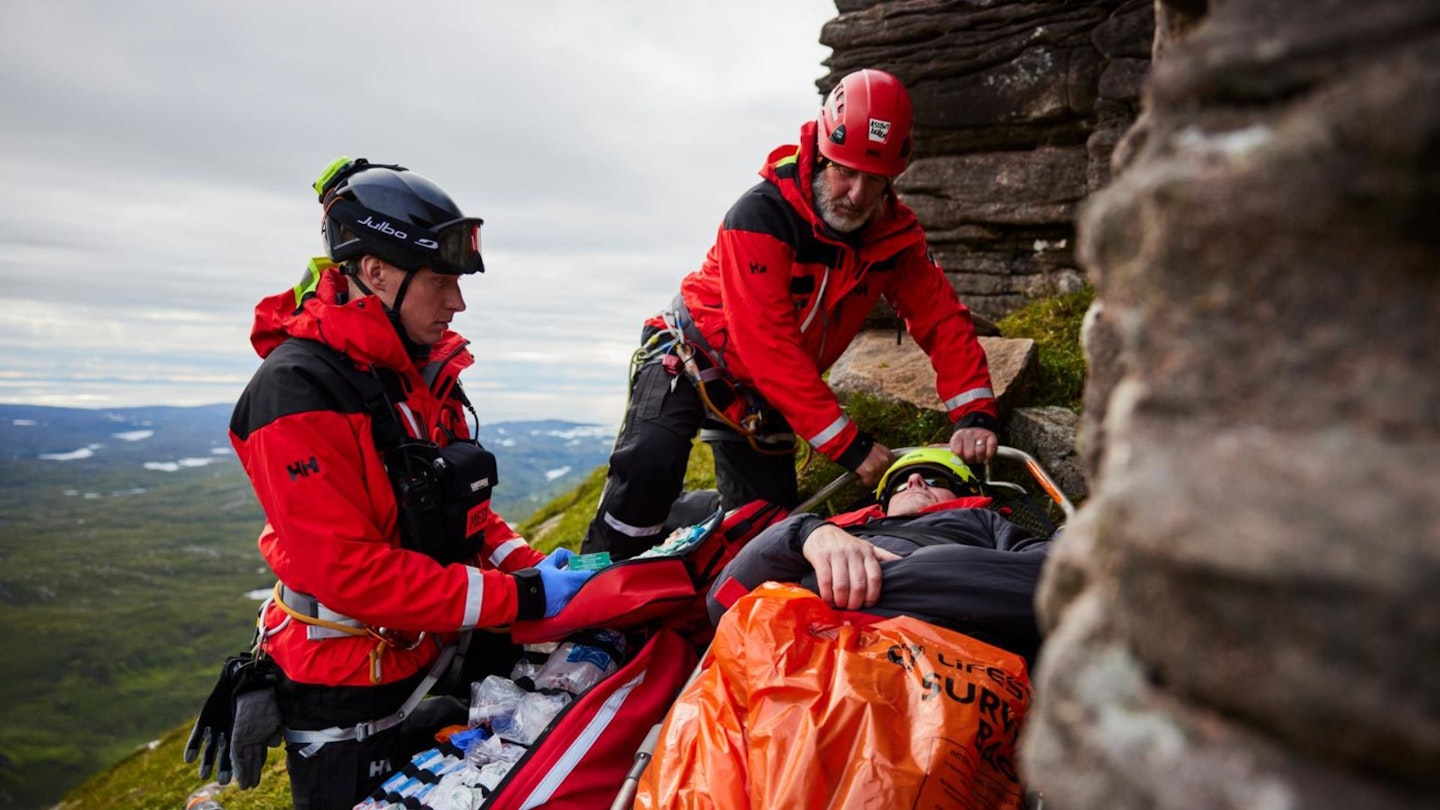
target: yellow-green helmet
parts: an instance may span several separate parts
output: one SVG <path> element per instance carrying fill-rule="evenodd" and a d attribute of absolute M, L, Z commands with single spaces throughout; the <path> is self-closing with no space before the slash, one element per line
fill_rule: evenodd
<path fill-rule="evenodd" d="M 959 495 L 978 495 L 982 493 L 979 480 L 967 465 L 947 448 L 927 447 L 908 452 L 895 461 L 881 478 L 875 492 L 877 500 L 882 507 L 886 506 L 895 489 L 904 483 L 912 473 L 919 473 L 926 477 L 927 483 L 933 486 L 942 486 Z"/>

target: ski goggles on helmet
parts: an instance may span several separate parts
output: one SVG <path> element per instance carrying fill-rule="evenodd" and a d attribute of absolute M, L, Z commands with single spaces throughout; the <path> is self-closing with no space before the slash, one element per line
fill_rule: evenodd
<path fill-rule="evenodd" d="M 331 201 L 326 210 L 327 226 L 339 225 L 366 245 L 379 257 L 407 271 L 413 271 L 424 268 L 446 275 L 460 275 L 484 272 L 480 234 L 483 218 L 463 217 L 428 228 L 389 218 L 348 198 L 338 197 Z"/>

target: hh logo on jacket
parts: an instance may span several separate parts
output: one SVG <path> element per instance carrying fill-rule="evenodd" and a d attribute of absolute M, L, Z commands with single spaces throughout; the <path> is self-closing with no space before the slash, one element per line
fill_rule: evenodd
<path fill-rule="evenodd" d="M 307 477 L 312 472 L 318 475 L 320 471 L 316 457 L 312 456 L 307 460 L 302 460 L 293 462 L 287 465 L 286 469 L 289 474 L 292 481 L 301 478 Z"/>

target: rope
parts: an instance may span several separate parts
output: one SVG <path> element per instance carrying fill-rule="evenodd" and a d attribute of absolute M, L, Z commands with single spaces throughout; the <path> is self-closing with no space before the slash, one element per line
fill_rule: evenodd
<path fill-rule="evenodd" d="M 379 684 L 381 680 L 381 659 L 385 650 L 390 646 L 390 641 L 371 628 L 358 628 L 302 614 L 285 603 L 281 597 L 282 584 L 277 581 L 272 597 L 275 604 L 292 619 L 307 624 L 319 626 L 348 635 L 373 637 L 378 642 L 368 655 L 370 662 L 370 679 L 372 684 Z"/>

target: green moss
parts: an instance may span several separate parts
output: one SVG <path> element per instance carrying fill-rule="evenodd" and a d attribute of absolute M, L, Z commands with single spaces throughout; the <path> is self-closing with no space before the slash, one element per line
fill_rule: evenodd
<path fill-rule="evenodd" d="M 1006 337 L 1035 339 L 1038 348 L 1039 362 L 1037 381 L 1027 393 L 1025 405 L 1030 406 L 1059 405 L 1078 412 L 1081 405 L 1086 374 L 1086 365 L 1079 339 L 1082 320 L 1094 297 L 1094 289 L 1088 286 L 1075 293 L 1037 300 L 1001 320 L 998 325 Z"/>

